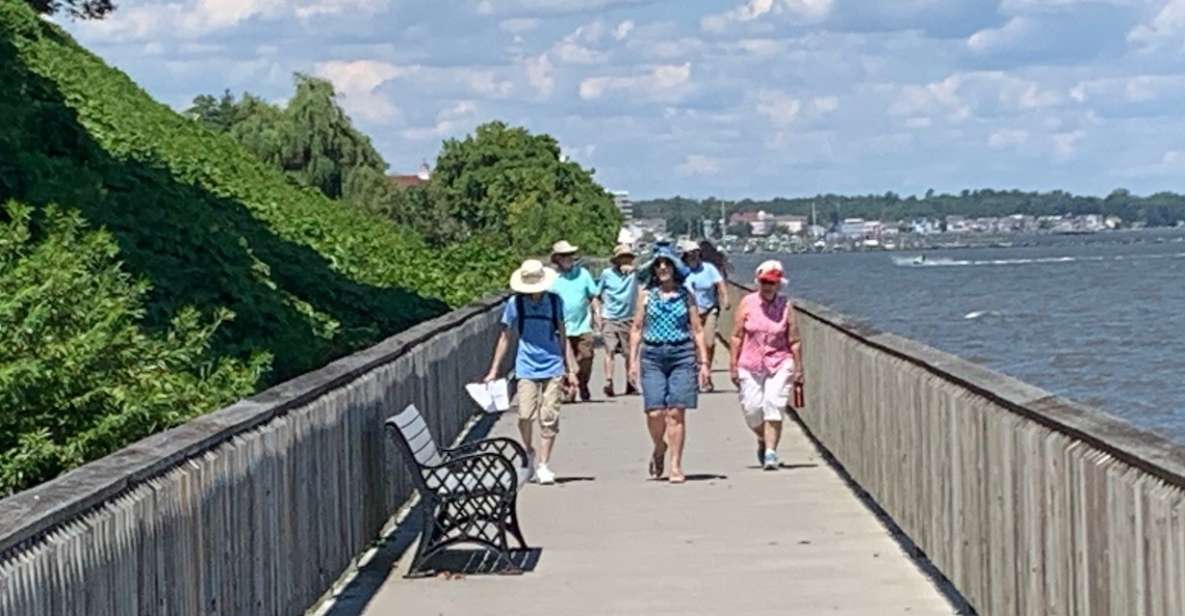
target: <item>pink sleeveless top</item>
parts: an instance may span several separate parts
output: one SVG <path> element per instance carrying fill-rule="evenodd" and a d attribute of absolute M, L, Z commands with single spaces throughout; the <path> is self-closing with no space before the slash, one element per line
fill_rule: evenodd
<path fill-rule="evenodd" d="M 774 374 L 791 356 L 788 340 L 788 326 L 787 307 L 789 303 L 786 297 L 779 295 L 771 302 L 765 303 L 757 291 L 745 296 L 741 301 L 741 305 L 744 309 L 744 322 L 743 327 L 745 335 L 738 363 L 739 368 L 758 375 Z"/>

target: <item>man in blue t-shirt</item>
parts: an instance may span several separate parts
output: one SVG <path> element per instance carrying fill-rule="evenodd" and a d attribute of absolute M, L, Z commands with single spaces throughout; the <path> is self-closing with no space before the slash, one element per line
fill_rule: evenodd
<path fill-rule="evenodd" d="M 627 376 L 632 361 L 629 352 L 629 338 L 635 310 L 637 285 L 633 264 L 636 256 L 630 246 L 623 244 L 615 248 L 610 267 L 603 271 L 598 282 L 598 294 L 601 305 L 601 333 L 605 349 L 605 357 L 604 361 L 606 378 L 604 393 L 609 397 L 613 397 L 615 393 L 613 384 L 614 364 L 614 356 L 619 353 L 625 358 Z M 633 395 L 638 392 L 631 381 L 626 377 L 625 395 Z"/>
<path fill-rule="evenodd" d="M 520 432 L 530 460 L 535 466 L 533 474 L 540 484 L 553 484 L 556 477 L 548 466 L 559 429 L 561 395 L 565 378 L 571 387 L 576 387 L 575 360 L 566 342 L 563 302 L 557 295 L 548 292 L 558 275 L 538 260 L 528 260 L 511 276 L 510 287 L 516 293 L 507 302 L 501 319 L 503 327 L 495 347 L 492 363 L 485 381 L 495 381 L 510 343 L 510 332 L 518 337 L 514 371 L 518 379 L 517 390 Z M 532 444 L 532 424 L 537 416 L 540 426 L 541 439 L 537 457 Z"/>
<path fill-rule="evenodd" d="M 689 269 L 685 281 L 685 285 L 695 298 L 702 321 L 704 341 L 706 346 L 709 367 L 713 365 L 717 323 L 721 308 L 727 311 L 730 307 L 729 294 L 723 277 L 720 272 L 713 264 L 703 261 L 700 244 L 691 240 L 684 240 L 679 243 L 683 259 Z M 703 391 L 713 391 L 710 381 Z"/>
<path fill-rule="evenodd" d="M 594 330 L 600 329 L 600 310 L 597 284 L 588 270 L 576 263 L 575 258 L 578 248 L 564 240 L 553 245 L 551 260 L 560 274 L 550 290 L 561 298 L 564 308 L 564 321 L 567 339 L 577 363 L 578 387 L 570 391 L 567 401 L 573 403 L 578 389 L 581 400 L 588 401 L 591 397 L 589 386 L 594 356 Z"/>

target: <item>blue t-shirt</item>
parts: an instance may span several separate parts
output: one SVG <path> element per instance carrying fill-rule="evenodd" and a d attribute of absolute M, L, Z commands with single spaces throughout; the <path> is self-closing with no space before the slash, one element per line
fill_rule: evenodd
<path fill-rule="evenodd" d="M 598 292 L 597 285 L 590 273 L 584 267 L 576 266 L 572 269 L 561 274 L 552 287 L 551 291 L 561 297 L 564 309 L 564 322 L 567 336 L 578 336 L 592 332 L 592 322 L 590 306 L 591 299 L 597 296 Z"/>
<path fill-rule="evenodd" d="M 612 267 L 602 272 L 599 283 L 599 294 L 603 303 L 602 314 L 606 320 L 623 320 L 632 318 L 635 308 L 637 283 L 635 275 L 631 273 L 621 273 Z"/>
<path fill-rule="evenodd" d="M 513 296 L 507 303 L 502 314 L 502 322 L 504 326 L 518 333 L 518 343 L 515 364 L 515 373 L 519 378 L 535 380 L 546 379 L 563 376 L 564 372 L 563 350 L 555 330 L 551 299 L 548 294 L 542 294 L 538 302 L 532 300 L 530 296 L 523 296 L 521 301 L 524 308 L 523 331 L 518 332 L 518 319 L 517 302 Z M 563 313 L 562 299 L 556 298 L 555 302 Z"/>
<path fill-rule="evenodd" d="M 695 268 L 690 268 L 685 281 L 685 286 L 694 295 L 697 307 L 702 311 L 709 310 L 718 306 L 719 302 L 717 291 L 717 284 L 724 281 L 718 269 L 712 263 L 702 262 Z"/>

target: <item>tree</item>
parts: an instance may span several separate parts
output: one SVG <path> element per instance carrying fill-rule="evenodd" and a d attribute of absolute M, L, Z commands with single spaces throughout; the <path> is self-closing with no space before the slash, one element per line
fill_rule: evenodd
<path fill-rule="evenodd" d="M 622 221 L 610 195 L 593 180 L 592 172 L 571 161 L 562 159 L 559 145 L 550 135 L 533 135 L 524 128 L 510 127 L 500 122 L 491 122 L 478 127 L 473 135 L 445 141 L 429 185 L 429 196 L 442 215 L 456 225 L 455 241 L 475 236 L 499 238 L 519 254 L 544 254 L 555 240 L 564 238 L 592 253 L 607 253 L 612 246 Z"/>
<path fill-rule="evenodd" d="M 387 165 L 366 135 L 355 129 L 349 117 L 337 103 L 334 88 L 328 81 L 297 73 L 295 95 L 283 109 L 247 93 L 237 103 L 228 90 L 219 100 L 210 95 L 197 96 L 186 114 L 212 130 L 230 134 L 260 159 L 281 169 L 301 185 L 316 188 L 330 198 L 357 201 L 363 198 L 374 200 L 385 198 L 386 194 L 379 186 L 384 184 Z"/>
<path fill-rule="evenodd" d="M 115 9 L 115 3 L 111 0 L 26 0 L 40 14 L 51 15 L 63 12 L 76 19 L 102 19 Z"/>

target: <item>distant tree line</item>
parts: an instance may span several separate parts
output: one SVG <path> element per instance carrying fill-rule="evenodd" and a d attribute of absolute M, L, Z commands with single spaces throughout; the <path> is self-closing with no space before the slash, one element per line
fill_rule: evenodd
<path fill-rule="evenodd" d="M 937 194 L 931 189 L 925 195 L 902 197 L 892 192 L 876 195 L 847 196 L 822 193 L 813 197 L 731 201 L 725 202 L 715 198 L 699 200 L 680 197 L 635 202 L 635 216 L 665 219 L 672 233 L 689 233 L 700 219 L 719 219 L 722 202 L 728 213 L 765 211 L 769 214 L 811 216 L 813 204 L 819 225 L 832 225 L 847 217 L 889 221 L 924 219 L 941 219 L 953 215 L 975 218 L 1014 215 L 1051 216 L 1095 214 L 1120 217 L 1127 223 L 1142 222 L 1150 226 L 1170 226 L 1185 218 L 1185 196 L 1164 192 L 1141 197 L 1125 189 L 1117 189 L 1105 197 L 1075 195 L 1064 191 L 1040 192 L 983 189 L 965 190 L 958 194 Z"/>

